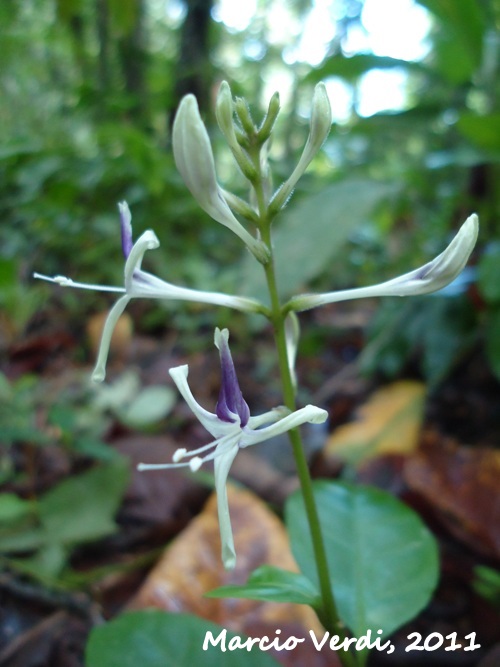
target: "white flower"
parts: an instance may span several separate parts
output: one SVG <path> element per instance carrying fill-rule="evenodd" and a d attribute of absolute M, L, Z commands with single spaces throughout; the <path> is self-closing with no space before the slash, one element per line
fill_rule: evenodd
<path fill-rule="evenodd" d="M 476 214 L 471 214 L 463 224 L 458 232 L 446 249 L 434 259 L 423 266 L 410 272 L 380 284 L 361 288 L 330 292 L 321 294 L 307 294 L 294 297 L 288 302 L 287 307 L 294 311 L 302 311 L 330 303 L 353 299 L 369 297 L 422 295 L 438 291 L 453 281 L 464 268 L 476 243 L 478 232 L 478 218 Z"/>
<path fill-rule="evenodd" d="M 218 293 L 190 289 L 173 285 L 141 269 L 142 260 L 146 251 L 159 247 L 159 242 L 153 231 L 147 229 L 134 244 L 133 242 L 130 210 L 125 201 L 118 205 L 120 214 L 122 246 L 125 259 L 124 276 L 124 287 L 114 287 L 76 282 L 69 278 L 62 276 L 49 277 L 35 272 L 34 277 L 69 287 L 121 293 L 123 294 L 111 309 L 106 320 L 101 339 L 97 362 L 92 377 L 97 383 L 104 380 L 106 363 L 113 331 L 119 318 L 132 298 L 147 298 L 171 300 L 182 300 L 224 306 L 248 312 L 258 312 L 262 306 L 256 301 L 251 299 Z"/>
<path fill-rule="evenodd" d="M 230 467 L 239 449 L 259 443 L 306 423 L 323 423 L 327 418 L 327 411 L 310 405 L 291 413 L 285 408 L 278 408 L 256 417 L 251 417 L 248 406 L 242 397 L 228 343 L 229 333 L 227 329 L 221 330 L 215 329 L 215 344 L 219 350 L 221 363 L 222 383 L 215 414 L 205 410 L 195 399 L 188 384 L 188 366 L 184 365 L 171 369 L 170 374 L 183 397 L 193 412 L 214 439 L 209 444 L 189 452 L 185 449 L 178 450 L 173 457 L 174 463 L 160 464 L 139 464 L 138 470 L 167 469 L 186 466 L 195 472 L 205 461 L 214 460 L 215 484 L 216 486 L 223 562 L 226 569 L 233 569 L 236 559 L 227 498 L 226 483 Z M 188 457 L 190 462 L 180 462 Z"/>

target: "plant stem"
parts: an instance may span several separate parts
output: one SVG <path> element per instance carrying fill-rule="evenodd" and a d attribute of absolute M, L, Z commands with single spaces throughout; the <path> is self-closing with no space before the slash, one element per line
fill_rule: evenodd
<path fill-rule="evenodd" d="M 338 613 L 332 591 L 327 557 L 310 474 L 299 429 L 292 429 L 288 433 L 292 447 L 311 536 L 317 570 L 322 603 L 320 620 L 328 631 L 344 639 L 346 634 Z M 271 255 L 268 263 L 264 266 L 271 304 L 270 317 L 273 327 L 277 352 L 285 406 L 292 412 L 296 410 L 296 399 L 294 386 L 288 360 L 285 331 L 285 316 L 280 301 L 277 286 L 271 239 L 271 225 L 261 177 L 253 183 L 258 206 L 262 239 L 270 250 Z M 354 667 L 357 663 L 356 656 L 346 649 L 338 654 L 344 667 Z M 255 153 L 253 161 L 261 176 L 259 158 Z"/>
<path fill-rule="evenodd" d="M 320 522 L 308 466 L 300 433 L 298 429 L 292 429 L 288 433 L 292 447 L 311 536 L 317 570 L 322 602 L 322 612 L 320 620 L 325 625 L 326 629 L 344 639 L 346 634 L 338 613 L 332 591 L 328 564 Z M 289 366 L 286 346 L 284 320 L 278 295 L 274 267 L 273 256 L 265 268 L 268 287 L 271 300 L 271 308 L 275 340 L 278 355 L 284 402 L 287 407 L 293 412 L 296 408 L 295 392 Z M 348 667 L 353 667 L 357 662 L 355 656 L 347 650 L 338 654 L 342 664 Z"/>

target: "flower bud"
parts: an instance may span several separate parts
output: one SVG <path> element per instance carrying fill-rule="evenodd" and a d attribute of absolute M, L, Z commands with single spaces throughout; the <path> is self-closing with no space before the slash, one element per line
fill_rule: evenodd
<path fill-rule="evenodd" d="M 238 146 L 238 142 L 236 136 L 233 117 L 234 111 L 234 105 L 231 90 L 229 84 L 225 81 L 223 81 L 220 86 L 217 97 L 216 104 L 216 118 L 220 129 L 227 141 L 230 147 L 233 149 Z"/>
<path fill-rule="evenodd" d="M 289 178 L 276 193 L 271 203 L 271 213 L 276 214 L 285 205 L 299 179 L 303 174 L 314 157 L 318 152 L 326 139 L 331 128 L 332 120 L 331 108 L 325 86 L 322 82 L 317 84 L 313 95 L 309 135 L 301 157 L 295 169 Z"/>
<path fill-rule="evenodd" d="M 319 82 L 315 88 L 312 104 L 312 108 L 310 126 L 310 132 L 306 146 L 304 151 L 309 159 L 309 163 L 322 146 L 330 131 L 332 122 L 332 114 L 329 100 L 324 83 Z"/>
<path fill-rule="evenodd" d="M 270 137 L 273 127 L 280 110 L 280 100 L 279 93 L 275 92 L 271 98 L 268 106 L 268 110 L 265 118 L 258 132 L 258 137 L 260 142 L 263 143 Z"/>
<path fill-rule="evenodd" d="M 216 104 L 216 117 L 220 128 L 243 174 L 253 183 L 257 176 L 257 172 L 248 155 L 243 149 L 237 136 L 233 115 L 234 111 L 234 104 L 229 84 L 224 80 L 219 89 Z"/>
<path fill-rule="evenodd" d="M 172 140 L 174 156 L 177 167 L 186 185 L 201 207 L 214 219 L 230 229 L 241 238 L 258 260 L 264 263 L 268 260 L 269 252 L 265 245 L 260 241 L 251 236 L 235 217 L 228 205 L 217 182 L 214 158 L 208 133 L 199 113 L 198 105 L 195 97 L 190 94 L 182 99 L 173 125 Z"/>

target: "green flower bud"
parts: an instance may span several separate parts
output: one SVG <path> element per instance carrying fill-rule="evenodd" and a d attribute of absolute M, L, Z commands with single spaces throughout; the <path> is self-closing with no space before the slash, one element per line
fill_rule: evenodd
<path fill-rule="evenodd" d="M 235 217 L 225 199 L 217 181 L 214 158 L 208 133 L 199 113 L 198 105 L 195 97 L 190 94 L 182 98 L 173 126 L 172 139 L 174 158 L 178 169 L 186 185 L 201 207 L 214 219 L 230 229 L 241 238 L 257 259 L 263 263 L 268 262 L 269 252 L 265 244 L 251 236 L 248 232 Z"/>
<path fill-rule="evenodd" d="M 315 88 L 312 103 L 310 130 L 308 138 L 299 162 L 289 178 L 276 193 L 271 204 L 271 213 L 276 214 L 286 203 L 299 179 L 303 174 L 314 157 L 318 152 L 326 139 L 330 130 L 332 122 L 332 115 L 329 100 L 324 83 L 318 83 Z"/>

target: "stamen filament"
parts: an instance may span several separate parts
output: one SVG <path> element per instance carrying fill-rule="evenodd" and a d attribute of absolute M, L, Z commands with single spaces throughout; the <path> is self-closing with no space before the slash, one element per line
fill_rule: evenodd
<path fill-rule="evenodd" d="M 36 272 L 32 274 L 34 278 L 57 284 L 61 286 L 68 287 L 91 290 L 122 293 L 126 292 L 125 288 L 82 283 L 76 282 L 69 278 L 64 276 L 58 276 L 50 277 Z"/>
<path fill-rule="evenodd" d="M 217 447 L 224 444 L 229 440 L 234 439 L 234 433 L 230 433 L 220 438 L 194 450 L 187 451 L 183 448 L 178 450 L 174 453 L 173 460 L 184 458 L 196 456 L 201 453 L 209 449 Z M 181 456 L 180 452 L 183 452 Z M 204 460 L 207 460 L 204 456 Z"/>

